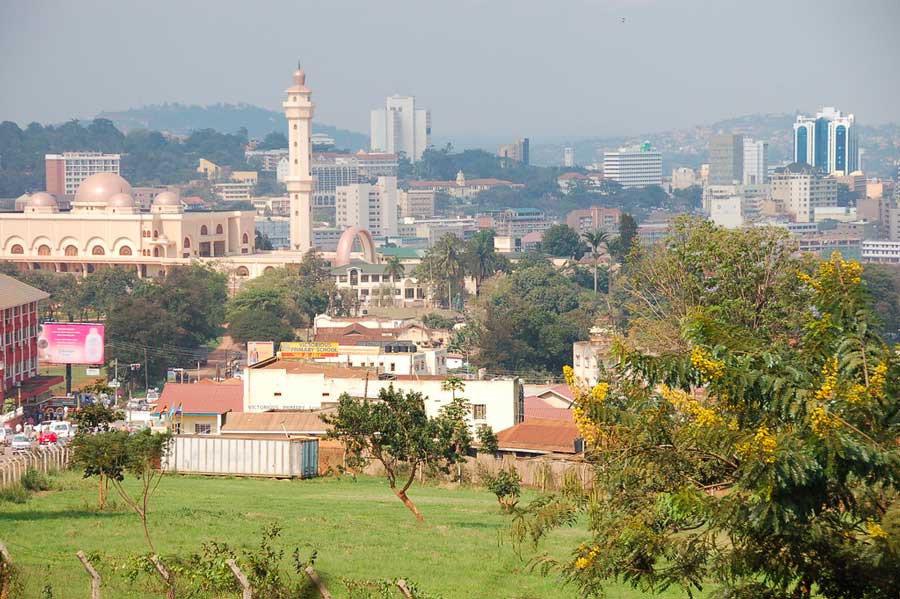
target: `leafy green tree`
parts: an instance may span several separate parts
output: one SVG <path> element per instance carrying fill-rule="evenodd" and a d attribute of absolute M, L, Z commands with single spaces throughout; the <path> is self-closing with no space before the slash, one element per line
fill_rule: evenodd
<path fill-rule="evenodd" d="M 393 303 L 395 296 L 394 291 L 396 288 L 396 283 L 403 279 L 405 271 L 405 267 L 397 256 L 389 256 L 385 263 L 384 275 L 390 280 L 390 287 L 391 303 Z"/>
<path fill-rule="evenodd" d="M 498 437 L 491 427 L 488 425 L 480 425 L 476 432 L 476 437 L 479 443 L 478 452 L 494 455 L 499 451 Z"/>
<path fill-rule="evenodd" d="M 383 466 L 390 488 L 420 523 L 425 519 L 407 494 L 419 471 L 427 467 L 449 473 L 449 467 L 463 459 L 471 443 L 466 417 L 467 409 L 463 400 L 459 397 L 443 408 L 438 416 L 429 419 L 426 412 L 424 395 L 417 393 L 407 392 L 389 387 L 380 391 L 378 401 L 368 401 L 342 394 L 335 414 L 320 417 L 333 428 L 328 437 L 341 441 L 345 446 L 350 463 L 359 466 L 375 460 Z"/>
<path fill-rule="evenodd" d="M 900 342 L 900 266 L 888 264 L 873 264 L 865 264 L 862 277 L 873 300 L 873 311 L 879 323 L 878 329 L 889 342 Z"/>
<path fill-rule="evenodd" d="M 788 599 L 809 597 L 881 599 L 900 595 L 900 526 L 900 497 L 896 482 L 900 476 L 900 413 L 895 399 L 900 391 L 900 358 L 874 333 L 860 265 L 836 255 L 806 271 L 793 272 L 794 301 L 800 304 L 801 319 L 788 331 L 746 318 L 740 306 L 727 306 L 730 297 L 695 308 L 681 320 L 685 348 L 646 351 L 624 344 L 619 349 L 621 365 L 593 389 L 579 387 L 570 368 L 565 374 L 576 396 L 573 414 L 598 475 L 590 494 L 571 489 L 564 495 L 545 497 L 525 508 L 513 528 L 515 538 L 540 540 L 549 530 L 586 514 L 589 533 L 565 561 L 541 560 L 545 571 L 556 569 L 585 595 L 601 595 L 606 581 L 623 580 L 647 595 L 674 585 L 689 593 L 711 583 L 722 597 Z M 776 284 L 756 292 L 773 304 L 781 298 Z M 720 258 L 734 261 L 746 249 L 738 243 Z M 759 283 L 752 274 L 741 283 L 751 288 Z"/>
<path fill-rule="evenodd" d="M 577 232 L 566 224 L 557 224 L 550 227 L 544 231 L 541 243 L 541 247 L 542 251 L 551 256 L 573 258 L 578 261 L 584 254 L 584 245 Z"/>
<path fill-rule="evenodd" d="M 281 131 L 274 131 L 269 133 L 268 133 L 258 145 L 257 150 L 288 149 L 288 139 Z"/>
<path fill-rule="evenodd" d="M 797 330 L 807 308 L 803 300 L 804 291 L 796 283 L 805 261 L 796 255 L 796 247 L 786 230 L 758 227 L 733 231 L 716 227 L 711 223 L 695 218 L 680 218 L 674 222 L 665 244 L 640 249 L 634 260 L 629 259 L 621 285 L 628 298 L 625 306 L 631 336 L 645 347 L 663 351 L 670 349 L 684 349 L 686 343 L 681 334 L 682 320 L 698 309 L 713 305 L 717 309 L 711 313 L 721 325 L 728 326 L 738 337 L 748 332 L 770 339 Z"/>
<path fill-rule="evenodd" d="M 619 232 L 618 236 L 607 244 L 610 254 L 616 258 L 619 262 L 624 262 L 626 258 L 634 246 L 637 235 L 637 224 L 633 216 L 627 213 L 622 213 L 619 225 Z"/>
<path fill-rule="evenodd" d="M 447 307 L 452 308 L 454 304 L 454 284 L 457 289 L 461 289 L 464 273 L 464 263 L 463 258 L 464 246 L 462 241 L 455 235 L 448 233 L 439 239 L 433 247 L 429 249 L 419 265 L 415 269 L 414 276 L 419 280 L 429 282 L 435 295 L 440 296 L 444 288 L 447 293 Z"/>
<path fill-rule="evenodd" d="M 264 233 L 258 230 L 257 230 L 255 234 L 255 247 L 259 250 L 267 251 L 275 249 L 273 245 L 270 238 Z"/>
<path fill-rule="evenodd" d="M 456 320 L 452 318 L 446 317 L 438 313 L 429 313 L 422 317 L 422 323 L 427 327 L 433 329 L 440 329 L 449 330 L 453 329 L 456 324 Z"/>
<path fill-rule="evenodd" d="M 518 267 L 510 276 L 500 279 L 490 292 L 483 294 L 475 306 L 475 317 L 468 329 L 475 339 L 476 350 L 473 355 L 473 362 L 491 372 L 558 372 L 570 359 L 573 341 L 584 339 L 598 311 L 596 295 L 584 290 L 546 261 L 539 261 L 528 267 Z"/>
<path fill-rule="evenodd" d="M 249 341 L 273 341 L 277 343 L 294 340 L 296 336 L 294 330 L 289 323 L 269 310 L 245 310 L 236 311 L 230 318 L 228 330 L 229 334 L 235 342 L 244 344 Z"/>
<path fill-rule="evenodd" d="M 92 431 L 107 431 L 111 423 L 124 419 L 123 412 L 114 408 L 109 408 L 98 402 L 94 402 L 81 408 L 74 413 L 73 419 L 77 423 L 79 433 L 88 433 Z"/>

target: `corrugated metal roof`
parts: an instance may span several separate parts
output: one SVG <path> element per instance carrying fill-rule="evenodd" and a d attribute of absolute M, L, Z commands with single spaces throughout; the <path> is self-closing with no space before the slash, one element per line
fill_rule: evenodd
<path fill-rule="evenodd" d="M 231 411 L 239 411 L 243 409 L 243 385 L 240 381 L 218 383 L 198 383 L 190 384 L 168 383 L 164 386 L 162 394 L 152 413 L 157 413 L 164 409 L 181 406 L 183 414 L 221 414 Z"/>
<path fill-rule="evenodd" d="M 518 450 L 539 453 L 575 453 L 574 442 L 580 435 L 577 427 L 574 422 L 569 421 L 542 419 L 530 419 L 497 433 L 499 449 L 503 450 L 512 451 Z"/>
<path fill-rule="evenodd" d="M 5 309 L 29 303 L 43 300 L 49 298 L 50 294 L 26 284 L 8 275 L 0 274 L 0 309 Z"/>
<path fill-rule="evenodd" d="M 233 412 L 228 414 L 222 429 L 222 434 L 245 434 L 278 433 L 292 435 L 324 434 L 332 428 L 320 419 L 321 414 L 331 413 L 333 409 L 313 412 L 265 412 L 261 413 L 241 412 Z"/>

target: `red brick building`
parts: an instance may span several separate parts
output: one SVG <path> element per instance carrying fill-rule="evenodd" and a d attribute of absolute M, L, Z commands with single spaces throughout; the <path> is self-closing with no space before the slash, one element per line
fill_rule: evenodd
<path fill-rule="evenodd" d="M 62 381 L 62 377 L 38 376 L 38 353 L 37 348 L 38 324 L 38 302 L 49 297 L 47 293 L 23 283 L 11 277 L 0 274 L 0 406 L 7 397 L 14 397 L 20 406 L 47 395 L 51 386 Z"/>

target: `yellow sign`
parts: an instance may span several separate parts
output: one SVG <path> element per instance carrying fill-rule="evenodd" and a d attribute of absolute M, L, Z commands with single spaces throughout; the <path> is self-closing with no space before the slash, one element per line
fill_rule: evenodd
<path fill-rule="evenodd" d="M 304 359 L 330 357 L 335 357 L 339 355 L 338 346 L 338 342 L 282 342 L 280 348 L 280 354 L 283 359 Z"/>

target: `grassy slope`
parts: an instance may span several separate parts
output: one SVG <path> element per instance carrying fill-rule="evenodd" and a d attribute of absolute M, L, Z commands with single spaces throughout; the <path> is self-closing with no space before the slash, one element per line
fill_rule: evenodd
<path fill-rule="evenodd" d="M 575 598 L 575 590 L 528 571 L 508 543 L 499 544 L 499 534 L 510 520 L 499 513 L 494 497 L 484 490 L 413 487 L 411 495 L 425 515 L 426 523 L 420 526 L 380 479 L 288 481 L 172 477 L 164 479 L 152 503 L 151 532 L 160 554 L 186 554 L 199 548 L 200 542 L 216 539 L 238 547 L 256 546 L 262 526 L 276 520 L 283 526 L 282 542 L 289 560 L 291 548 L 299 545 L 304 556 L 314 546 L 320 554 L 315 565 L 335 596 L 347 596 L 339 577 L 362 579 L 405 577 L 417 583 L 423 591 L 450 597 Z M 20 567 L 25 568 L 26 598 L 39 598 L 46 581 L 52 582 L 56 597 L 87 596 L 87 578 L 73 554 L 79 549 L 120 556 L 146 551 L 136 515 L 124 511 L 97 513 L 93 510 L 96 487 L 72 474 L 61 477 L 65 490 L 37 495 L 24 505 L 3 504 L 0 508 L 0 533 Z M 545 549 L 563 556 L 583 538 L 581 530 L 565 529 L 556 533 Z M 160 595 L 129 588 L 120 580 L 109 587 L 104 596 L 142 599 Z M 628 598 L 643 596 L 635 591 L 613 586 L 608 596 Z"/>

